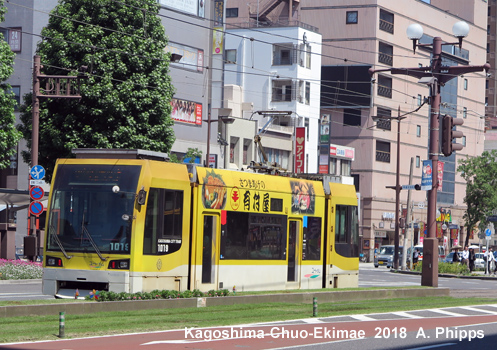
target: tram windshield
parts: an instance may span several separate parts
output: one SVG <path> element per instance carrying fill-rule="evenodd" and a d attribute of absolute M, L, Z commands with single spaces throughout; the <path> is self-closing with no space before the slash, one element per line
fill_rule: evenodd
<path fill-rule="evenodd" d="M 50 251 L 77 252 L 97 253 L 101 257 L 101 253 L 130 254 L 132 217 L 141 167 L 137 165 L 61 164 L 58 168 L 52 188 L 52 196 L 48 221 L 46 249 Z"/>

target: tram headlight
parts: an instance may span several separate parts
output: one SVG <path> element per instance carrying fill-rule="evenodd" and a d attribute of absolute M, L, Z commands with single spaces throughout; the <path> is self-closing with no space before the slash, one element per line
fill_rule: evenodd
<path fill-rule="evenodd" d="M 46 266 L 55 267 L 63 267 L 62 259 L 60 258 L 53 257 L 47 256 L 46 259 Z"/>
<path fill-rule="evenodd" d="M 129 270 L 130 260 L 128 259 L 125 259 L 121 260 L 112 260 L 109 262 L 108 269 L 114 269 Z"/>

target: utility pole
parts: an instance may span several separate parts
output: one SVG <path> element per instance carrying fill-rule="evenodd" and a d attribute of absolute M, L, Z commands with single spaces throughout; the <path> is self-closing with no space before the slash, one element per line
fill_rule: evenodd
<path fill-rule="evenodd" d="M 79 88 L 79 79 L 85 78 L 85 76 L 73 76 L 45 75 L 41 74 L 41 60 L 40 56 L 34 55 L 33 78 L 32 113 L 32 129 L 31 152 L 31 167 L 38 165 L 39 145 L 39 98 L 65 98 L 80 99 Z M 37 231 L 37 217 L 33 215 L 29 214 L 28 225 L 28 236 L 25 236 L 24 240 L 25 254 L 32 259 L 39 255 L 40 237 Z M 47 83 L 42 93 L 40 85 L 41 79 Z M 86 71 L 87 67 L 83 65 L 80 69 L 81 72 Z M 76 85 L 72 83 L 76 81 Z M 30 176 L 30 184 L 31 182 L 31 174 Z"/>
<path fill-rule="evenodd" d="M 432 169 L 437 173 L 440 149 L 439 142 L 440 133 L 439 124 L 441 95 L 440 88 L 447 82 L 460 75 L 472 72 L 488 71 L 490 67 L 489 63 L 479 66 L 443 66 L 442 61 L 442 45 L 458 45 L 462 49 L 462 41 L 469 31 L 469 27 L 467 23 L 461 21 L 456 23 L 453 28 L 454 37 L 458 38 L 458 42 L 443 42 L 440 37 L 434 37 L 431 44 L 419 44 L 418 40 L 423 36 L 423 28 L 418 24 L 411 24 L 407 29 L 407 37 L 413 41 L 413 48 L 414 54 L 417 47 L 432 47 L 432 57 L 430 66 L 422 67 L 381 69 L 377 70 L 369 68 L 370 76 L 377 72 L 387 72 L 411 76 L 421 79 L 417 82 L 428 85 L 430 89 L 431 104 L 430 127 L 429 158 L 432 162 Z M 427 228 L 428 237 L 423 240 L 423 265 L 421 285 L 426 286 L 438 287 L 438 240 L 436 236 L 436 214 L 438 177 L 434 175 L 432 188 L 428 191 Z"/>

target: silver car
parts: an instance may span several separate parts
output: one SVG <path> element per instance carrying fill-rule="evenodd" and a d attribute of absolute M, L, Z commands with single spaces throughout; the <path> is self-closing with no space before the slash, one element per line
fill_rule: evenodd
<path fill-rule="evenodd" d="M 394 245 L 385 245 L 380 247 L 378 252 L 379 253 L 375 254 L 374 261 L 374 265 L 377 269 L 380 265 L 389 268 L 393 267 L 393 262 L 395 247 Z M 399 265 L 402 259 L 402 255 L 403 247 L 399 245 Z"/>

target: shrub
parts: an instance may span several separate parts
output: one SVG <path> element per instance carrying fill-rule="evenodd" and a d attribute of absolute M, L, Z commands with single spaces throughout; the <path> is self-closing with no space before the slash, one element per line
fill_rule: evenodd
<path fill-rule="evenodd" d="M 120 292 L 120 293 L 105 291 L 96 291 L 95 293 L 99 298 L 93 298 L 90 296 L 86 296 L 84 300 L 109 301 L 131 301 L 155 299 L 167 299 L 188 298 L 208 296 L 215 297 L 229 296 L 231 292 L 227 289 L 219 290 L 212 290 L 207 293 L 204 293 L 197 289 L 191 291 L 187 290 L 182 292 L 181 293 L 175 290 L 154 290 L 150 292 L 142 292 L 132 293 Z"/>
<path fill-rule="evenodd" d="M 459 264 L 459 263 L 454 264 L 443 262 L 439 262 L 438 265 L 438 273 L 447 274 L 465 275 L 469 275 L 469 270 L 467 266 L 463 264 Z M 414 271 L 422 272 L 422 261 L 419 261 L 414 268 Z"/>
<path fill-rule="evenodd" d="M 180 298 L 189 298 L 193 297 L 193 292 L 189 290 L 186 290 L 181 293 L 180 294 Z"/>
<path fill-rule="evenodd" d="M 38 279 L 42 278 L 43 271 L 41 263 L 35 262 L 28 262 L 20 260 L 10 260 L 0 259 L 0 272 L 2 280 L 10 280 L 33 279 Z"/>
<path fill-rule="evenodd" d="M 204 297 L 204 293 L 197 289 L 194 289 L 193 292 L 193 297 Z"/>

